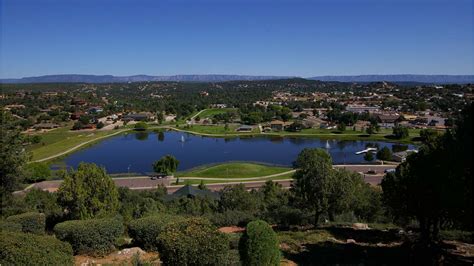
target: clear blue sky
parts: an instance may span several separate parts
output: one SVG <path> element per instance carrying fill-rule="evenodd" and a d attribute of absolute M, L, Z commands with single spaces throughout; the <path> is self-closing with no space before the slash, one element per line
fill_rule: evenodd
<path fill-rule="evenodd" d="M 9 78 L 53 74 L 103 74 L 122 75 L 145 74 L 153 75 L 196 74 L 296 75 L 305 77 L 319 75 L 398 74 L 406 73 L 419 74 L 474 74 L 473 0 L 399 0 L 346 1 L 252 0 L 196 0 L 192 1 L 98 0 L 0 0 L 1 16 L 0 78 Z"/>

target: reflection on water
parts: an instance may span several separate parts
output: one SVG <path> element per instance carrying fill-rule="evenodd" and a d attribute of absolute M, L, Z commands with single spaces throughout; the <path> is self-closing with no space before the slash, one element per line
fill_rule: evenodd
<path fill-rule="evenodd" d="M 68 166 L 75 167 L 82 161 L 87 162 L 93 162 L 103 166 L 111 173 L 129 172 L 149 172 L 153 170 L 151 166 L 154 161 L 167 154 L 173 155 L 180 161 L 179 170 L 189 169 L 200 165 L 230 161 L 247 161 L 260 162 L 286 166 L 290 166 L 300 151 L 305 148 L 324 148 L 330 153 L 335 164 L 350 163 L 365 163 L 363 155 L 355 155 L 355 152 L 362 150 L 367 146 L 392 147 L 397 144 L 382 142 L 322 140 L 315 138 L 250 137 L 224 138 L 201 137 L 184 133 L 185 142 L 181 142 L 183 133 L 172 132 L 137 132 L 113 137 L 105 140 L 87 149 L 81 150 L 66 157 L 64 161 Z"/>

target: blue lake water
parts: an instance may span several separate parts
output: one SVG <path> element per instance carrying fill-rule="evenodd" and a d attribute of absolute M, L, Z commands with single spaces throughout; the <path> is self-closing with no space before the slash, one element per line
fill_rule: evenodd
<path fill-rule="evenodd" d="M 366 163 L 362 155 L 356 155 L 355 152 L 365 149 L 367 144 L 376 144 L 381 148 L 385 146 L 392 148 L 394 143 L 374 141 L 357 141 L 323 140 L 315 138 L 272 138 L 268 137 L 238 138 L 229 139 L 205 137 L 171 131 L 160 134 L 152 132 L 148 133 L 143 132 L 114 136 L 86 149 L 81 150 L 68 156 L 63 160 L 68 167 L 76 167 L 81 162 L 92 162 L 105 167 L 109 173 L 124 173 L 128 172 L 139 173 L 152 172 L 152 163 L 168 153 L 174 156 L 180 161 L 178 170 L 185 170 L 202 165 L 230 161 L 247 161 L 267 163 L 285 166 L 291 166 L 300 151 L 305 148 L 324 148 L 331 154 L 334 164 L 349 164 Z"/>

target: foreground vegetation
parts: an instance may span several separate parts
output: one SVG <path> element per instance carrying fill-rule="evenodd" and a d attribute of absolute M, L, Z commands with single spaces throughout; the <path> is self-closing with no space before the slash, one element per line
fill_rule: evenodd
<path fill-rule="evenodd" d="M 289 191 L 270 181 L 258 190 L 247 191 L 243 185 L 226 186 L 220 193 L 177 197 L 169 197 L 164 186 L 148 191 L 137 191 L 115 187 L 112 179 L 105 170 L 93 164 L 81 164 L 78 169 L 63 173 L 64 181 L 56 194 L 33 189 L 23 196 L 15 196 L 11 193 L 23 182 L 28 154 L 24 152 L 20 132 L 10 125 L 7 114 L 2 116 L 1 131 L 1 214 L 0 263 L 7 265 L 25 262 L 25 258 L 31 258 L 30 264 L 44 265 L 57 263 L 67 265 L 72 263 L 72 254 L 81 255 L 100 256 L 130 244 L 148 250 L 159 252 L 161 260 L 168 265 L 213 265 L 258 264 L 275 265 L 283 258 L 299 263 L 346 264 L 439 264 L 473 263 L 468 258 L 456 256 L 448 249 L 446 239 L 469 240 L 466 235 L 472 234 L 472 106 L 468 106 L 457 120 L 455 129 L 441 136 L 434 132 L 424 133 L 420 153 L 409 156 L 406 161 L 398 166 L 396 172 L 385 175 L 381 187 L 373 187 L 365 183 L 361 175 L 333 168 L 329 154 L 323 149 L 304 149 L 295 160 L 294 185 Z M 178 162 L 168 155 L 154 165 L 161 171 L 175 171 Z M 245 226 L 243 234 L 229 235 L 216 230 L 223 226 Z M 378 228 L 395 223 L 397 230 L 369 229 L 365 223 Z M 205 183 L 199 189 L 206 191 Z M 128 237 L 132 242 L 123 242 Z"/>

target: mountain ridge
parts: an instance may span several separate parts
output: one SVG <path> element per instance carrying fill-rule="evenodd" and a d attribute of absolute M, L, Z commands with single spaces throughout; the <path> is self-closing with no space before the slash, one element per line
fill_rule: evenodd
<path fill-rule="evenodd" d="M 26 77 L 15 79 L 0 79 L 0 83 L 112 83 L 135 82 L 158 81 L 193 82 L 205 82 L 244 81 L 271 80 L 293 78 L 297 76 L 245 75 L 211 74 L 197 75 L 171 75 L 163 76 L 141 75 L 122 76 L 104 75 L 68 74 L 60 74 L 58 75 L 47 75 L 31 77 Z M 381 81 L 394 82 L 405 82 L 434 83 L 438 84 L 445 83 L 474 83 L 474 75 L 429 75 L 407 74 L 377 75 L 332 75 L 308 77 L 304 79 L 327 81 L 350 82 L 377 82 Z"/>

